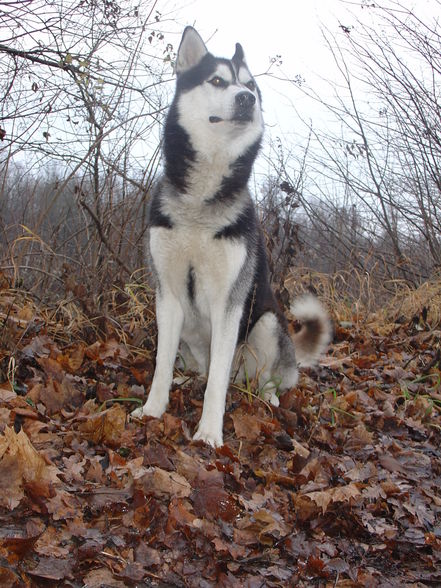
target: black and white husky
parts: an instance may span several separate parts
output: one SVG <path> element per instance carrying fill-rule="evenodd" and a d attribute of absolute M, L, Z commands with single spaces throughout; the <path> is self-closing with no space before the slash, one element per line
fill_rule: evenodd
<path fill-rule="evenodd" d="M 236 378 L 256 379 L 267 398 L 274 404 L 278 404 L 277 393 L 295 386 L 298 379 L 297 365 L 309 366 L 315 363 L 330 340 L 330 324 L 325 311 L 316 298 L 310 295 L 301 298 L 293 305 L 292 312 L 304 324 L 292 342 L 270 286 L 264 240 L 247 184 L 263 133 L 260 91 L 246 64 L 242 47 L 238 43 L 232 59 L 214 58 L 194 28 L 188 26 L 184 31 L 176 61 L 176 93 L 167 116 L 164 133 L 165 168 L 163 177 L 152 198 L 150 212 L 150 252 L 157 281 L 156 298 L 158 341 L 155 373 L 147 402 L 134 414 L 160 417 L 167 407 L 178 345 L 186 365 L 208 376 L 202 414 L 194 439 L 204 441 L 213 446 L 222 446 L 226 394 L 234 361 Z"/>

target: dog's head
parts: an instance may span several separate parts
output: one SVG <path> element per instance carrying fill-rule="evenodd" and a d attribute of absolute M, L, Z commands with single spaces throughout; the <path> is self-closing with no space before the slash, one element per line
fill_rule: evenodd
<path fill-rule="evenodd" d="M 176 61 L 177 87 L 177 105 L 179 122 L 189 134 L 193 138 L 203 134 L 205 138 L 212 141 L 216 138 L 225 137 L 227 141 L 241 137 L 245 145 L 259 140 L 263 131 L 263 122 L 261 110 L 261 96 L 257 85 L 247 66 L 242 47 L 238 42 L 232 59 L 216 58 L 209 52 L 200 36 L 194 28 L 188 26 L 184 31 Z"/>

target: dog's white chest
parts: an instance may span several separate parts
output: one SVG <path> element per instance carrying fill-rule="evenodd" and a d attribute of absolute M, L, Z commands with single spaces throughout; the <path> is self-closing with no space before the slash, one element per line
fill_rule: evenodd
<path fill-rule="evenodd" d="M 193 297 L 191 301 L 202 315 L 213 304 L 226 301 L 244 265 L 247 253 L 245 244 L 241 240 L 221 239 L 215 238 L 212 231 L 195 228 L 181 227 L 170 230 L 162 228 L 152 228 L 150 235 L 150 249 L 155 268 L 158 275 L 160 285 L 171 290 L 175 297 L 183 301 Z"/>

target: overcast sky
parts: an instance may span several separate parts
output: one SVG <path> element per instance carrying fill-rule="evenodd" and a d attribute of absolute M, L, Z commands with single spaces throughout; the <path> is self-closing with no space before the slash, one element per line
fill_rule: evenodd
<path fill-rule="evenodd" d="M 267 66 L 269 56 L 282 54 L 287 63 L 299 66 L 313 64 L 320 54 L 317 45 L 321 42 L 320 23 L 329 21 L 339 15 L 342 19 L 349 8 L 342 6 L 341 0 L 272 0 L 268 2 L 258 2 L 251 0 L 187 0 L 184 9 L 182 3 L 178 4 L 177 12 L 180 21 L 185 24 L 193 24 L 210 43 L 210 47 L 214 53 L 222 54 L 231 47 L 231 53 L 236 41 L 240 41 L 244 47 L 250 63 L 254 69 L 262 69 Z"/>
<path fill-rule="evenodd" d="M 270 0 L 263 2 L 252 0 L 186 0 L 180 2 L 169 0 L 169 7 L 175 7 L 178 23 L 183 26 L 190 24 L 198 29 L 214 54 L 224 55 L 226 51 L 232 52 L 236 41 L 242 42 L 250 63 L 254 70 L 265 69 L 269 57 L 281 53 L 287 70 L 322 69 L 324 65 L 323 58 L 325 53 L 321 30 L 323 26 L 337 33 L 339 23 L 348 26 L 355 23 L 355 18 L 368 19 L 371 11 L 365 8 L 361 9 L 362 0 Z M 432 0 L 400 0 L 401 5 L 415 10 L 423 20 L 428 15 L 436 15 L 439 5 Z M 395 0 L 382 0 L 374 2 L 381 5 L 396 5 Z M 364 0 L 366 5 L 374 4 L 373 0 Z"/>
<path fill-rule="evenodd" d="M 282 64 L 271 69 L 272 73 L 281 78 L 293 78 L 300 75 L 314 91 L 322 94 L 325 99 L 334 92 L 332 85 L 323 80 L 339 83 L 337 69 L 323 36 L 324 29 L 343 43 L 344 34 L 339 25 L 351 27 L 357 24 L 357 19 L 368 23 L 376 11 L 359 7 L 363 0 L 273 0 L 262 2 L 254 0 L 187 0 L 183 3 L 170 0 L 167 6 L 176 12 L 170 16 L 176 21 L 176 32 L 168 35 L 175 47 L 178 47 L 183 28 L 187 25 L 195 26 L 213 54 L 224 57 L 231 57 L 234 52 L 234 45 L 238 41 L 243 45 L 249 67 L 254 75 L 267 71 L 271 57 L 281 56 Z M 263 75 L 257 79 L 263 95 L 264 116 L 267 127 L 266 137 L 280 137 L 287 143 L 301 145 L 302 139 L 305 143 L 309 128 L 300 122 L 301 117 L 307 124 L 310 120 L 314 126 L 326 124 L 327 113 L 293 84 Z M 440 4 L 433 0 L 400 0 L 402 5 L 413 10 L 424 20 L 437 14 Z M 381 0 L 380 5 L 398 4 L 393 0 Z M 373 4 L 373 0 L 365 0 L 365 4 Z"/>

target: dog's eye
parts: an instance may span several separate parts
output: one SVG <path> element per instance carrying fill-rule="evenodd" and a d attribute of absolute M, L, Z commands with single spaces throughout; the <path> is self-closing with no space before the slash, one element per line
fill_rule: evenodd
<path fill-rule="evenodd" d="M 216 87 L 222 88 L 226 88 L 228 86 L 228 82 L 222 78 L 218 76 L 216 76 L 209 80 L 209 83 Z"/>
<path fill-rule="evenodd" d="M 251 91 L 255 91 L 256 87 L 256 86 L 255 82 L 251 80 L 245 84 L 247 88 Z"/>

